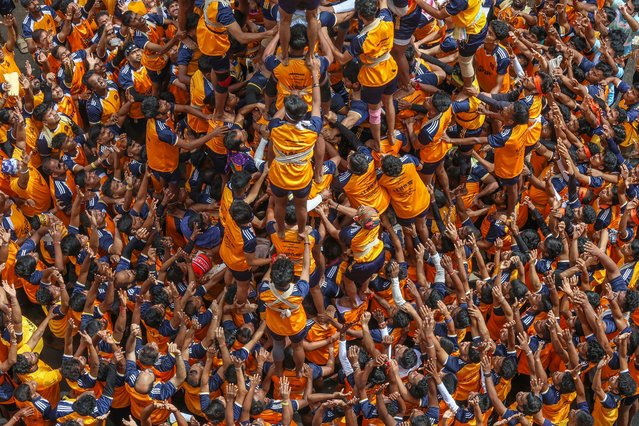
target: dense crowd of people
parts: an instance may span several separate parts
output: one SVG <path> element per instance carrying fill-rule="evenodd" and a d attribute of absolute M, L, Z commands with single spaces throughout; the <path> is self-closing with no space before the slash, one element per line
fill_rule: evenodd
<path fill-rule="evenodd" d="M 155 425 L 462 425 L 629 426 L 639 406 L 639 213 L 639 67 L 633 69 L 639 49 L 639 0 L 343 0 L 163 0 L 19 0 L 27 16 L 17 23 L 13 0 L 1 0 L 2 48 L 0 52 L 0 271 L 0 412 L 10 426 Z M 16 60 L 16 50 L 31 56 L 24 64 Z"/>

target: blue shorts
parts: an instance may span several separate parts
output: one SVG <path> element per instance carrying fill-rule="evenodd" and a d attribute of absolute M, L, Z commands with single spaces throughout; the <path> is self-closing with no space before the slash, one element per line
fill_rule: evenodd
<path fill-rule="evenodd" d="M 269 333 L 274 340 L 281 341 L 285 339 L 287 337 L 294 343 L 298 343 L 302 342 L 305 338 L 308 332 L 308 328 L 306 327 L 299 332 L 294 335 L 290 336 L 283 336 L 273 332 L 272 330 L 268 329 L 268 325 L 267 328 L 269 332 Z"/>
<path fill-rule="evenodd" d="M 458 49 L 458 42 L 451 36 L 446 36 L 440 45 L 440 49 L 445 53 L 450 53 Z"/>
<path fill-rule="evenodd" d="M 426 71 L 416 76 L 415 75 L 415 80 L 419 82 L 420 83 L 437 87 L 439 83 L 439 80 L 436 74 L 431 71 Z"/>
<path fill-rule="evenodd" d="M 458 124 L 454 124 L 448 128 L 446 133 L 449 137 L 454 138 L 479 137 L 481 134 L 483 129 L 481 127 L 477 129 L 470 130 L 466 129 Z M 472 151 L 474 147 L 473 145 L 461 145 L 456 148 L 461 152 L 467 153 Z"/>
<path fill-rule="evenodd" d="M 149 168 L 151 171 L 153 176 L 159 181 L 164 180 L 164 183 L 167 184 L 175 183 L 179 181 L 180 175 L 179 170 L 177 169 L 171 172 L 162 172 L 156 171 L 150 168 Z"/>
<path fill-rule="evenodd" d="M 147 70 L 150 80 L 154 83 L 160 84 L 168 78 L 170 69 L 169 64 L 162 69 L 163 70 L 157 71 Z"/>
<path fill-rule="evenodd" d="M 409 44 L 411 38 L 418 27 L 421 19 L 422 11 L 421 7 L 417 6 L 411 13 L 403 16 L 399 20 L 399 27 L 395 29 L 394 38 L 394 44 L 402 46 L 405 46 Z"/>
<path fill-rule="evenodd" d="M 212 67 L 214 72 L 221 74 L 230 72 L 230 57 L 228 53 L 223 56 L 215 56 L 201 55 L 206 56 L 211 60 Z"/>
<path fill-rule="evenodd" d="M 484 43 L 488 30 L 488 25 L 486 24 L 480 33 L 475 35 L 468 35 L 468 40 L 459 42 L 459 52 L 460 56 L 467 57 L 473 56 L 476 52 Z"/>
<path fill-rule="evenodd" d="M 252 277 L 252 273 L 250 269 L 245 270 L 241 271 L 237 271 L 230 268 L 229 269 L 229 270 L 232 274 L 234 279 L 238 281 L 249 281 Z"/>
<path fill-rule="evenodd" d="M 399 218 L 396 213 L 396 217 L 397 221 L 400 225 L 409 227 L 419 219 L 424 218 L 427 214 L 429 210 L 430 206 L 416 216 L 412 218 L 407 219 Z"/>
<path fill-rule="evenodd" d="M 293 14 L 297 10 L 305 10 L 309 11 L 314 10 L 318 8 L 320 4 L 320 0 L 280 0 L 279 3 L 280 8 L 285 12 L 289 14 Z"/>
<path fill-rule="evenodd" d="M 228 157 L 224 154 L 220 154 L 216 153 L 209 149 L 207 149 L 207 153 L 213 164 L 213 169 L 216 174 L 225 174 L 226 170 Z"/>
<path fill-rule="evenodd" d="M 288 190 L 281 188 L 277 186 L 270 182 L 270 187 L 273 194 L 277 197 L 287 197 L 289 193 L 292 193 L 294 198 L 307 198 L 311 190 L 312 184 L 312 179 L 305 188 L 294 190 Z"/>
<path fill-rule="evenodd" d="M 418 172 L 420 173 L 428 176 L 429 175 L 433 175 L 441 163 L 442 164 L 443 160 L 443 159 L 437 162 L 433 163 L 429 163 L 425 162 L 422 163 L 422 169 Z"/>
<path fill-rule="evenodd" d="M 365 102 L 370 105 L 374 105 L 379 104 L 382 100 L 383 95 L 392 95 L 397 89 L 397 76 L 389 82 L 382 86 L 374 87 L 366 86 L 362 85 L 361 96 L 361 100 Z"/>
<path fill-rule="evenodd" d="M 344 274 L 349 279 L 358 284 L 363 283 L 376 273 L 378 273 L 383 266 L 385 261 L 384 250 L 374 260 L 367 262 L 357 262 L 353 261 L 346 270 Z"/>
<path fill-rule="evenodd" d="M 497 178 L 501 186 L 507 187 L 508 186 L 512 186 L 517 184 L 520 176 L 518 176 L 511 178 L 502 178 L 497 176 Z"/>

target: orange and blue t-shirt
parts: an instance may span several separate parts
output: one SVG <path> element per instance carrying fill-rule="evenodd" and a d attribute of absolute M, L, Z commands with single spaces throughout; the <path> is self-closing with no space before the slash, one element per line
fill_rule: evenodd
<path fill-rule="evenodd" d="M 203 12 L 197 27 L 197 43 L 201 50 L 202 54 L 210 56 L 223 56 L 227 55 L 230 48 L 230 42 L 228 32 L 226 28 L 236 22 L 231 3 L 225 0 L 206 0 L 203 7 Z"/>
<path fill-rule="evenodd" d="M 385 8 L 379 11 L 378 16 L 372 23 L 362 29 L 358 35 L 352 40 L 349 49 L 351 56 L 359 59 L 362 64 L 358 77 L 359 83 L 368 87 L 378 87 L 386 85 L 396 77 L 398 72 L 398 67 L 390 52 L 393 46 L 394 34 L 394 19 L 390 10 Z"/>
<path fill-rule="evenodd" d="M 420 164 L 419 160 L 415 157 L 411 155 L 405 155 L 400 158 L 402 165 L 402 170 L 399 176 L 393 177 L 383 174 L 379 177 L 379 184 L 383 187 L 387 189 L 391 198 L 391 204 L 398 218 L 403 219 L 413 219 L 426 211 L 430 204 L 430 195 L 425 185 L 418 174 L 417 168 Z"/>
<path fill-rule="evenodd" d="M 148 165 L 152 170 L 160 172 L 172 172 L 177 169 L 179 162 L 179 147 L 176 146 L 178 141 L 178 136 L 172 128 L 173 124 L 172 120 L 168 120 L 148 119 L 146 127 L 146 146 L 148 157 Z"/>
<path fill-rule="evenodd" d="M 109 121 L 113 115 L 117 114 L 121 106 L 121 101 L 119 91 L 117 85 L 110 80 L 107 80 L 107 94 L 103 98 L 94 92 L 88 102 L 86 107 L 88 120 L 90 124 L 105 123 Z"/>
<path fill-rule="evenodd" d="M 310 293 L 310 286 L 307 280 L 299 280 L 296 284 L 291 284 L 293 287 L 286 298 L 286 304 L 280 299 L 289 291 L 283 292 L 279 292 L 275 289 L 279 296 L 272 291 L 269 281 L 263 281 L 258 288 L 261 311 L 265 313 L 265 319 L 267 327 L 273 332 L 281 336 L 293 336 L 301 332 L 306 327 L 307 319 L 306 313 L 302 305 L 303 300 Z M 282 315 L 285 310 L 290 310 L 290 316 Z"/>
<path fill-rule="evenodd" d="M 505 179 L 510 179 L 519 176 L 523 170 L 524 162 L 526 137 L 524 137 L 528 127 L 527 125 L 517 125 L 504 127 L 500 133 L 494 134 L 488 136 L 488 142 L 494 149 L 494 171 L 496 176 Z"/>
<path fill-rule="evenodd" d="M 40 9 L 42 15 L 41 19 L 36 20 L 29 12 L 25 17 L 22 24 L 22 34 L 25 39 L 32 39 L 32 35 L 35 30 L 42 29 L 51 34 L 57 34 L 56 24 L 55 21 L 56 13 L 51 7 L 41 4 Z"/>
<path fill-rule="evenodd" d="M 254 253 L 257 246 L 257 241 L 255 233 L 251 225 L 245 226 L 238 225 L 233 218 L 229 216 L 226 221 L 225 225 L 224 234 L 219 252 L 220 256 L 229 269 L 236 271 L 245 271 L 251 268 L 246 260 L 245 253 Z"/>
<path fill-rule="evenodd" d="M 144 17 L 146 21 L 148 29 L 146 33 L 136 30 L 134 37 L 134 42 L 137 48 L 143 49 L 142 60 L 142 65 L 149 70 L 158 72 L 164 69 L 168 62 L 168 58 L 166 55 L 153 52 L 146 48 L 146 46 L 149 42 L 162 45 L 164 36 L 164 20 L 162 16 L 155 14 L 146 14 Z"/>
<path fill-rule="evenodd" d="M 310 161 L 313 157 L 315 144 L 322 127 L 322 118 L 318 116 L 312 116 L 309 120 L 305 120 L 295 123 L 276 118 L 270 121 L 268 127 L 270 132 L 275 158 L 270 166 L 269 173 L 269 179 L 272 184 L 280 188 L 293 191 L 306 188 L 313 179 L 313 167 Z"/>
<path fill-rule="evenodd" d="M 500 91 L 500 93 L 507 93 L 510 89 L 510 78 L 509 74 L 510 56 L 504 47 L 498 44 L 492 52 L 486 51 L 485 46 L 480 47 L 476 53 L 474 59 L 474 65 L 479 85 L 482 91 L 487 92 L 491 92 L 497 85 L 497 80 L 500 75 L 504 76 Z"/>
<path fill-rule="evenodd" d="M 452 108 L 448 109 L 432 118 L 425 117 L 422 123 L 415 123 L 415 130 L 418 134 L 419 141 L 422 146 L 419 151 L 420 160 L 426 163 L 436 163 L 443 159 L 446 154 L 451 147 L 451 144 L 442 142 L 442 137 L 451 123 L 452 117 Z"/>
<path fill-rule="evenodd" d="M 347 171 L 340 174 L 333 184 L 338 188 L 343 189 L 347 196 L 352 207 L 357 208 L 362 205 L 369 206 L 375 208 L 379 214 L 385 213 L 390 203 L 390 196 L 387 190 L 379 185 L 376 175 L 376 170 L 373 157 L 372 152 L 368 147 L 360 146 L 357 150 L 358 153 L 363 154 L 368 162 L 368 167 L 365 173 L 360 175 Z"/>

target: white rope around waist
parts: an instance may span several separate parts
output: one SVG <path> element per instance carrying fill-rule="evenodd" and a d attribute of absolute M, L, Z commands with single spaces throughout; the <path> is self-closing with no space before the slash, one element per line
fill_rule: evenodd
<path fill-rule="evenodd" d="M 274 146 L 274 151 L 276 155 L 275 161 L 284 164 L 297 164 L 299 165 L 307 163 L 306 157 L 313 152 L 314 148 L 310 148 L 301 152 L 293 154 L 287 155 L 284 154 L 276 148 Z"/>
<path fill-rule="evenodd" d="M 274 296 L 275 296 L 276 300 L 267 304 L 267 307 L 279 313 L 283 318 L 287 318 L 291 317 L 293 311 L 297 311 L 300 307 L 300 305 L 297 305 L 289 301 L 288 298 L 294 291 L 294 286 L 291 285 L 287 291 L 281 294 L 274 286 L 272 282 L 269 282 L 269 288 Z M 286 305 L 289 308 L 281 309 L 275 306 L 275 305 L 279 303 Z"/>
<path fill-rule="evenodd" d="M 357 251 L 353 250 L 353 254 L 355 259 L 359 259 L 369 254 L 375 247 L 378 243 L 379 239 L 375 239 Z"/>

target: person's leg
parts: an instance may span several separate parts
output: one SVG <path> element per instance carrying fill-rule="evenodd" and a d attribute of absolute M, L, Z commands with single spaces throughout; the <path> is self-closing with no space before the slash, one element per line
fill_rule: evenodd
<path fill-rule="evenodd" d="M 373 145 L 372 149 L 377 152 L 381 151 L 380 150 L 381 140 L 381 109 L 382 104 L 381 102 L 374 104 L 368 104 L 369 114 L 369 120 L 371 131 L 373 138 Z"/>
<path fill-rule="evenodd" d="M 507 198 L 507 215 L 509 216 L 514 212 L 516 204 L 517 204 L 517 184 L 515 183 L 516 184 L 511 184 L 507 186 L 507 194 L 506 192 Z"/>
<path fill-rule="evenodd" d="M 416 219 L 415 226 L 419 238 L 423 245 L 427 240 L 428 238 L 428 229 L 427 229 L 425 217 L 420 217 Z"/>
<path fill-rule="evenodd" d="M 279 340 L 280 339 L 272 338 L 273 344 L 272 354 L 275 367 L 275 375 L 281 376 L 283 369 L 283 365 L 285 346 L 285 342 L 283 339 Z"/>
<path fill-rule="evenodd" d="M 358 300 L 356 299 L 357 295 L 357 287 L 354 281 L 345 276 L 343 276 L 342 281 L 343 281 L 344 291 L 349 298 L 353 301 Z"/>
<path fill-rule="evenodd" d="M 279 27 L 279 31 L 281 51 L 281 58 L 284 65 L 288 65 L 288 55 L 290 39 L 290 30 L 292 18 L 292 14 L 284 10 L 281 6 L 279 9 L 280 18 Z M 310 42 L 310 35 L 309 40 Z M 310 28 L 310 22 L 309 25 Z"/>
<path fill-rule="evenodd" d="M 387 134 L 389 142 L 391 142 L 391 145 L 394 145 L 395 133 L 394 135 L 395 125 L 395 111 L 392 94 L 389 95 L 385 94 L 382 99 L 384 104 L 385 116 L 387 124 Z"/>
<path fill-rule="evenodd" d="M 242 306 L 246 303 L 248 296 L 249 285 L 249 281 L 247 280 L 236 280 L 237 286 L 236 301 L 238 306 Z"/>
<path fill-rule="evenodd" d="M 392 57 L 394 58 L 397 64 L 398 68 L 399 88 L 406 88 L 409 84 L 410 80 L 409 71 L 409 64 L 407 58 L 406 60 L 405 52 L 408 44 L 397 44 L 397 40 L 393 45 L 391 52 Z"/>
<path fill-rule="evenodd" d="M 315 286 L 310 289 L 311 296 L 313 300 L 314 305 L 318 313 L 323 313 L 324 311 L 324 298 L 319 285 Z"/>
<path fill-rule="evenodd" d="M 303 347 L 302 342 L 292 343 L 291 344 L 293 348 L 294 353 L 293 354 L 295 364 L 296 372 L 298 377 L 302 377 L 302 371 L 304 366 L 305 354 Z"/>
<path fill-rule="evenodd" d="M 307 197 L 294 197 L 294 204 L 296 212 L 296 216 L 298 229 L 298 238 L 303 239 L 306 231 L 307 217 Z M 279 222 L 278 224 L 278 231 L 279 229 Z"/>
<path fill-rule="evenodd" d="M 309 44 L 308 55 L 307 57 L 310 58 L 314 57 L 317 45 L 318 38 L 321 27 L 320 22 L 318 18 L 318 9 L 314 7 L 314 9 L 306 11 L 306 19 L 308 24 L 307 31 Z"/>
<path fill-rule="evenodd" d="M 286 226 L 285 228 L 285 219 L 284 221 L 286 207 L 287 197 L 274 196 L 274 213 L 276 222 L 278 229 L 278 235 L 280 238 L 284 238 Z"/>
<path fill-rule="evenodd" d="M 214 113 L 217 120 L 222 120 L 224 113 L 224 109 L 228 95 L 228 90 L 231 81 L 231 77 L 228 69 L 225 70 L 215 71 L 211 73 L 215 78 L 214 84 L 215 98 L 215 109 Z"/>
<path fill-rule="evenodd" d="M 452 205 L 452 199 L 449 186 L 449 179 L 444 167 L 444 162 L 442 159 L 436 170 L 436 172 L 439 184 L 440 184 L 445 195 L 450 204 Z"/>
<path fill-rule="evenodd" d="M 188 14 L 193 11 L 194 4 L 194 0 L 178 0 L 179 7 L 178 18 L 178 29 L 186 31 L 186 22 Z"/>

